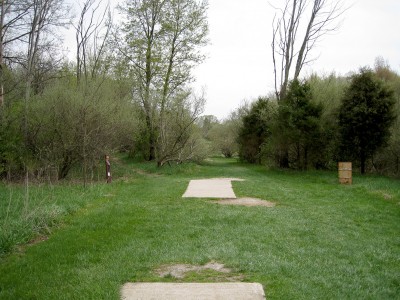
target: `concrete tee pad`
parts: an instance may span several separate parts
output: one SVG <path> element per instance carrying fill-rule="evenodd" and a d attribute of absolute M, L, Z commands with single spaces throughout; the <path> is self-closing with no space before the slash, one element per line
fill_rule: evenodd
<path fill-rule="evenodd" d="M 264 300 L 265 296 L 263 288 L 260 283 L 244 283 L 241 282 L 237 283 L 127 283 L 123 286 L 121 291 L 123 300 L 148 300 L 152 299 L 175 300 L 223 300 L 227 299 L 236 300 Z"/>
<path fill-rule="evenodd" d="M 232 188 L 231 181 L 243 181 L 242 179 L 232 178 L 215 178 L 213 179 L 207 179 L 191 180 L 186 191 L 182 197 L 185 198 L 219 198 L 232 199 L 237 198 Z"/>

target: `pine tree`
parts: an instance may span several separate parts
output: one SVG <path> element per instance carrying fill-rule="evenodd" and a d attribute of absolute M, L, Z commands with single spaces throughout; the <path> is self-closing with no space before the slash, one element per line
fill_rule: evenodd
<path fill-rule="evenodd" d="M 306 82 L 303 83 L 297 80 L 293 80 L 289 85 L 287 95 L 279 107 L 278 114 L 277 127 L 275 130 L 275 135 L 279 135 L 278 139 L 283 149 L 289 149 L 287 159 L 292 165 L 302 169 L 307 169 L 310 162 L 310 158 L 318 149 L 319 141 L 321 137 L 320 122 L 322 111 L 322 106 L 311 102 L 312 94 L 310 85 Z"/>
<path fill-rule="evenodd" d="M 353 76 L 350 87 L 345 92 L 339 111 L 339 124 L 341 139 L 340 152 L 341 159 L 348 160 L 359 160 L 362 175 L 365 173 L 366 162 L 380 147 L 385 146 L 390 136 L 390 128 L 396 118 L 393 111 L 395 102 L 393 96 L 394 92 L 384 85 L 382 81 L 378 79 L 372 71 L 368 69 L 361 69 L 360 73 Z"/>

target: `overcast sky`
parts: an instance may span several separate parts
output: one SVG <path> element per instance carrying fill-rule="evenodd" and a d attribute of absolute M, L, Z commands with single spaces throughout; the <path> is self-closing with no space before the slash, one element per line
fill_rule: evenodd
<path fill-rule="evenodd" d="M 205 113 L 215 115 L 222 120 L 244 100 L 252 100 L 261 95 L 266 95 L 272 91 L 274 82 L 273 76 L 272 53 L 270 45 L 272 40 L 271 25 L 275 12 L 269 3 L 279 6 L 283 4 L 284 0 L 209 0 L 209 9 L 210 45 L 205 49 L 208 59 L 194 71 L 197 79 L 196 87 L 205 87 L 207 92 L 207 101 Z M 317 60 L 302 71 L 303 76 L 315 71 L 319 74 L 328 74 L 334 71 L 338 74 L 344 75 L 352 71 L 356 71 L 363 66 L 373 66 L 376 57 L 381 56 L 386 60 L 395 71 L 400 72 L 400 0 L 345 0 L 346 5 L 351 6 L 344 14 L 342 24 L 338 31 L 334 34 L 325 36 L 312 54 Z"/>

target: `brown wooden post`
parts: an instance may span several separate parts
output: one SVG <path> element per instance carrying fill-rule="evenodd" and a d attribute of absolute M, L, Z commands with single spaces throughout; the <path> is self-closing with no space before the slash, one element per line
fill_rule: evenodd
<path fill-rule="evenodd" d="M 339 178 L 339 182 L 342 184 L 352 184 L 352 163 L 350 162 L 339 162 L 338 164 Z"/>
<path fill-rule="evenodd" d="M 105 155 L 105 159 L 106 171 L 106 181 L 107 183 L 111 183 L 112 179 L 111 174 L 111 167 L 109 159 L 109 156 L 107 155 Z"/>

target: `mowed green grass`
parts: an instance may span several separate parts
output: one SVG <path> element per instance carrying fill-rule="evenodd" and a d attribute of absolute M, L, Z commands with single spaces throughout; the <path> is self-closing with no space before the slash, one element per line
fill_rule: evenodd
<path fill-rule="evenodd" d="M 121 286 L 126 282 L 145 281 L 174 281 L 172 277 L 160 278 L 153 271 L 161 265 L 180 263 L 204 264 L 212 260 L 225 264 L 246 281 L 262 283 L 268 299 L 400 299 L 400 180 L 374 176 L 354 176 L 354 184 L 350 186 L 339 185 L 336 172 L 324 172 L 270 171 L 262 167 L 240 164 L 234 160 L 214 159 L 202 165 L 189 164 L 158 169 L 152 164 L 139 164 L 123 160 L 114 167 L 114 181 L 111 185 L 99 184 L 91 186 L 87 192 L 73 193 L 78 187 L 61 187 L 70 201 L 80 203 L 76 211 L 62 218 L 47 240 L 28 246 L 2 258 L 0 262 L 0 299 L 119 299 Z M 246 180 L 232 183 L 237 196 L 256 197 L 278 203 L 274 208 L 258 207 L 224 206 L 212 203 L 207 199 L 181 199 L 190 178 L 238 177 Z M 191 274 L 185 281 L 214 281 L 215 273 L 210 271 L 210 276 Z M 57 198 L 63 196 L 55 193 Z"/>

